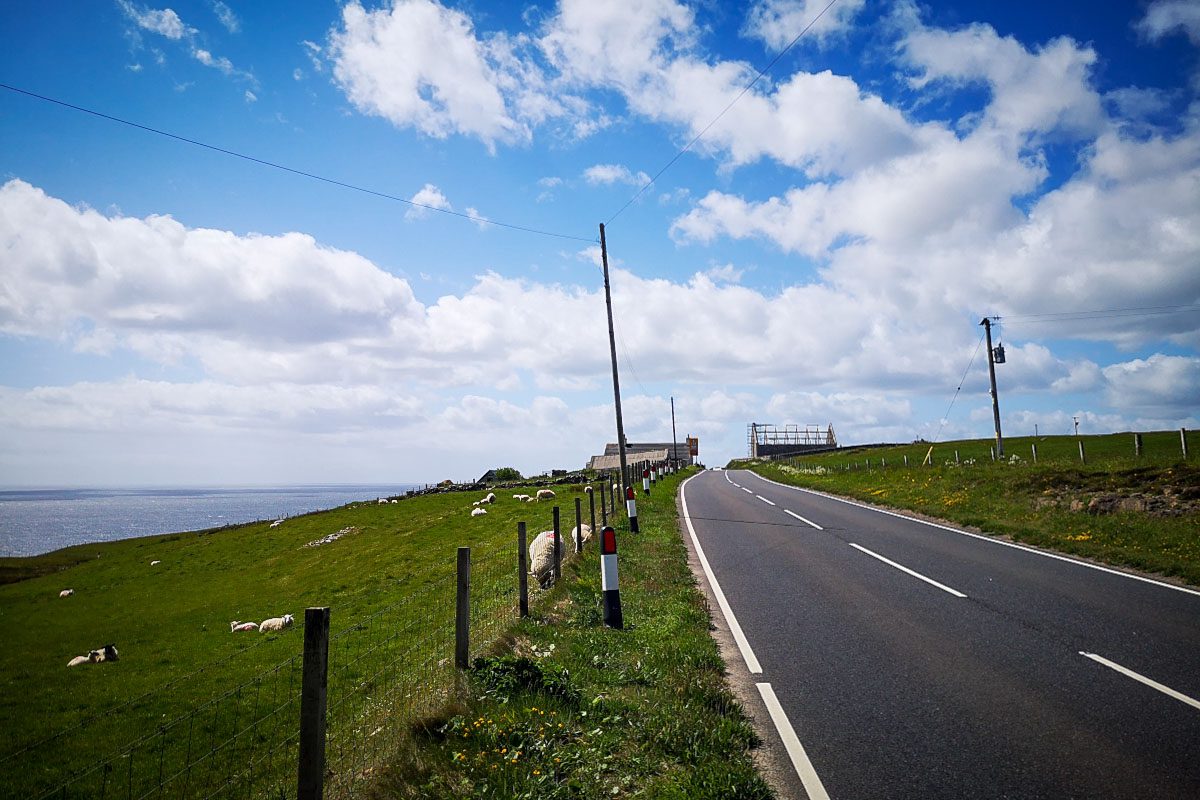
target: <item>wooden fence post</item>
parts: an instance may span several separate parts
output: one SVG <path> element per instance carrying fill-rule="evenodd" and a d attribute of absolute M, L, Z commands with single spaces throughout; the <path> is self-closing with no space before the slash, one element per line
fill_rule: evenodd
<path fill-rule="evenodd" d="M 903 458 L 905 468 L 909 466 L 909 462 L 908 455 L 904 455 Z"/>
<path fill-rule="evenodd" d="M 1033 463 L 1036 464 L 1037 462 L 1037 447 L 1036 443 L 1032 443 L 1031 446 Z"/>
<path fill-rule="evenodd" d="M 562 547 L 560 524 L 560 510 L 558 506 L 553 506 L 553 532 L 554 536 L 553 555 L 553 581 L 556 586 L 561 576 Z"/>
<path fill-rule="evenodd" d="M 582 529 L 581 498 L 577 497 L 574 498 L 575 502 L 575 531 L 578 535 L 573 535 L 574 543 L 574 551 L 577 555 L 582 552 L 582 546 L 583 542 Z"/>
<path fill-rule="evenodd" d="M 596 519 L 595 496 L 595 490 L 593 486 L 593 491 L 589 492 L 588 493 L 590 512 L 590 524 L 594 535 L 598 534 Z"/>
<path fill-rule="evenodd" d="M 1183 459 L 1187 461 L 1188 455 L 1188 449 L 1187 434 L 1186 428 L 1180 427 L 1180 434 Z"/>
<path fill-rule="evenodd" d="M 519 616 L 523 618 L 529 616 L 528 590 L 527 539 L 526 522 L 518 522 L 518 571 L 519 593 Z"/>
<path fill-rule="evenodd" d="M 1143 443 L 1141 433 L 1133 433 L 1134 441 L 1135 457 L 1141 458 L 1143 449 Z"/>
<path fill-rule="evenodd" d="M 1085 448 L 1082 438 L 1078 442 L 1078 446 L 1080 458 L 1082 464 L 1086 464 Z"/>
<path fill-rule="evenodd" d="M 331 608 L 325 607 L 306 608 L 305 620 L 300 721 L 297 800 L 321 800 L 323 793 L 323 782 L 325 770 L 325 753 L 329 622 Z"/>
<path fill-rule="evenodd" d="M 604 481 L 599 492 L 600 496 L 602 525 L 608 525 L 607 496 L 611 483 L 607 478 L 603 478 Z"/>
<path fill-rule="evenodd" d="M 464 669 L 468 668 L 469 652 L 470 595 L 470 547 L 459 547 L 457 551 L 457 581 L 455 631 L 455 664 L 457 668 Z"/>

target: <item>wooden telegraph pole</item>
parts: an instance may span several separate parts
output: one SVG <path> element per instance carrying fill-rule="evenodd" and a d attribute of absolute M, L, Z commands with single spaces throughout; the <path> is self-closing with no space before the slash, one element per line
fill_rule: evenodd
<path fill-rule="evenodd" d="M 992 343 L 990 318 L 986 317 L 979 323 L 985 327 L 986 342 L 988 353 L 988 359 L 990 383 L 990 391 L 992 402 L 996 443 L 996 457 L 1000 459 L 1004 455 L 997 387 L 995 369 L 995 356 Z"/>
<path fill-rule="evenodd" d="M 627 466 L 625 440 L 623 428 L 623 423 L 613 320 L 609 273 L 604 223 L 599 224 L 602 259 L 604 284 L 613 381 L 617 433 L 620 467 L 622 477 L 621 495 L 625 497 L 628 486 L 627 479 Z"/>
<path fill-rule="evenodd" d="M 676 431 L 674 401 L 672 396 L 670 401 L 671 407 L 672 431 L 672 448 L 670 462 L 671 469 L 678 468 Z"/>

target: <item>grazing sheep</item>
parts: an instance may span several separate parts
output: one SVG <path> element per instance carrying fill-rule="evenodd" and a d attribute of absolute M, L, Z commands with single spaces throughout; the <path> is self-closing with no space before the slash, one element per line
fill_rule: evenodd
<path fill-rule="evenodd" d="M 78 656 L 72 659 L 68 664 L 69 667 L 90 663 L 100 663 L 118 660 L 118 652 L 114 644 L 108 644 L 99 649 L 92 650 L 85 656 Z"/>
<path fill-rule="evenodd" d="M 495 494 L 490 492 L 485 496 L 484 501 L 490 504 L 496 503 L 497 498 Z"/>
<path fill-rule="evenodd" d="M 554 545 L 555 536 L 553 530 L 540 532 L 533 540 L 529 546 L 530 573 L 538 582 L 541 588 L 545 589 L 552 583 L 553 577 Z"/>
<path fill-rule="evenodd" d="M 484 501 L 478 500 L 474 501 L 473 502 L 473 506 L 477 507 Z"/>
<path fill-rule="evenodd" d="M 294 620 L 292 614 L 285 614 L 284 616 L 267 619 L 262 622 L 259 627 L 260 632 L 277 632 L 289 627 L 293 624 Z"/>
<path fill-rule="evenodd" d="M 259 625 L 254 622 L 240 622 L 235 620 L 231 622 L 231 632 L 241 632 L 258 631 Z"/>
<path fill-rule="evenodd" d="M 537 497 L 527 496 L 526 495 L 525 502 L 530 503 L 537 502 Z"/>
<path fill-rule="evenodd" d="M 65 589 L 59 592 L 59 597 L 62 598 L 71 596 L 75 593 L 73 589 Z"/>
<path fill-rule="evenodd" d="M 589 485 L 585 487 L 584 491 L 588 494 L 592 494 L 594 490 L 592 486 L 590 485 Z"/>
<path fill-rule="evenodd" d="M 471 512 L 471 516 L 474 517 L 482 516 L 487 514 L 486 509 L 480 508 L 474 508 Z"/>
<path fill-rule="evenodd" d="M 281 525 L 283 521 L 282 519 L 278 519 L 274 521 L 273 521 L 269 527 L 273 528 L 277 527 Z"/>
<path fill-rule="evenodd" d="M 150 566 L 155 566 L 161 563 L 161 561 L 159 560 L 153 560 L 150 562 Z"/>
<path fill-rule="evenodd" d="M 388 502 L 389 501 L 385 498 L 378 498 L 377 500 L 377 504 L 387 504 Z"/>
<path fill-rule="evenodd" d="M 572 528 L 572 539 L 578 547 L 581 544 L 580 539 L 580 532 L 582 529 L 582 543 L 588 542 L 592 537 L 592 527 L 588 524 L 584 523 L 579 527 Z"/>
<path fill-rule="evenodd" d="M 556 497 L 555 492 L 549 489 L 539 489 L 536 494 L 536 498 L 539 502 L 544 499 L 552 499 Z"/>

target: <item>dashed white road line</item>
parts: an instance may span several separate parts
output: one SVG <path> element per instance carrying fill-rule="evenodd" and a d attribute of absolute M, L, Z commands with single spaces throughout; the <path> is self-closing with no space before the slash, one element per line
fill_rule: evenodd
<path fill-rule="evenodd" d="M 1195 708 L 1200 709 L 1200 701 L 1192 698 L 1103 657 L 1096 654 L 1080 651 L 1080 655 L 1084 656 L 1158 691 Z"/>
<path fill-rule="evenodd" d="M 1168 583 L 1138 575 L 1078 560 L 1070 557 L 1033 548 L 982 534 L 978 534 L 904 514 L 874 507 L 855 501 L 830 494 L 781 483 L 747 470 L 751 474 L 763 481 L 774 485 L 849 505 L 972 538 L 995 545 L 1007 547 L 1094 570 L 1126 578 L 1193 595 L 1200 596 L 1200 590 Z"/>
<path fill-rule="evenodd" d="M 810 800 L 830 800 L 828 795 L 808 756 L 777 698 L 770 683 L 757 683 L 756 685 L 784 744 L 786 750 Z"/>
<path fill-rule="evenodd" d="M 774 502 L 760 495 L 755 495 L 758 499 L 772 506 L 777 506 Z"/>
<path fill-rule="evenodd" d="M 805 523 L 818 530 L 824 530 L 821 526 L 806 518 L 787 509 L 783 509 L 785 513 Z"/>
<path fill-rule="evenodd" d="M 715 597 L 750 673 L 757 674 L 762 673 L 762 668 L 742 630 L 714 574 L 701 546 L 690 517 L 686 499 L 686 485 L 704 473 L 697 473 L 683 482 L 680 487 L 680 500 L 684 520 L 689 532 L 699 560 Z"/>
<path fill-rule="evenodd" d="M 966 595 L 921 574 L 857 544 L 853 543 L 849 543 L 851 547 L 855 548 L 866 554 L 871 556 L 891 566 L 959 598 L 966 598 Z"/>
<path fill-rule="evenodd" d="M 753 491 L 747 488 L 738 486 L 740 487 L 737 488 L 739 488 L 743 491 L 749 494 L 753 494 Z"/>

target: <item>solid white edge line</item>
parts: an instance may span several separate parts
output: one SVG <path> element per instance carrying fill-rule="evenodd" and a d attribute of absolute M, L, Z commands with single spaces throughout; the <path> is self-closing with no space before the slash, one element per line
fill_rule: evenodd
<path fill-rule="evenodd" d="M 873 507 L 862 503 L 826 493 L 781 483 L 764 477 L 750 470 L 743 470 L 766 482 L 782 487 L 813 495 L 882 514 L 895 517 L 994 544 L 1011 548 L 1118 576 L 1193 595 L 1200 596 L 1200 590 L 1188 588 L 1082 561 L 1070 557 L 1033 548 L 982 534 L 978 534 L 892 511 Z"/>
<path fill-rule="evenodd" d="M 771 506 L 777 506 L 774 502 L 760 495 L 755 495 L 757 498 Z"/>
<path fill-rule="evenodd" d="M 829 800 L 829 796 L 776 696 L 770 683 L 756 683 L 759 691 L 798 775 L 810 800 Z"/>
<path fill-rule="evenodd" d="M 866 548 L 854 543 L 847 543 L 851 546 L 893 567 L 959 598 L 966 598 L 966 595 L 893 561 Z"/>
<path fill-rule="evenodd" d="M 689 482 L 703 473 L 697 473 L 683 482 L 680 487 L 680 496 L 684 519 L 703 570 L 715 597 L 750 673 L 761 674 L 762 668 L 742 630 L 713 572 L 699 541 L 690 517 L 686 499 L 686 487 Z"/>
<path fill-rule="evenodd" d="M 1079 654 L 1137 681 L 1190 706 L 1200 709 L 1200 701 L 1192 698 L 1118 664 L 1096 654 L 1080 651 Z"/>
<path fill-rule="evenodd" d="M 825 530 L 819 525 L 806 518 L 787 509 L 784 509 L 784 512 L 818 530 Z"/>

